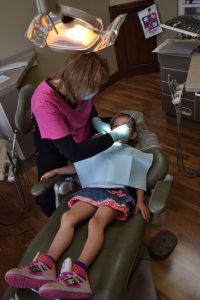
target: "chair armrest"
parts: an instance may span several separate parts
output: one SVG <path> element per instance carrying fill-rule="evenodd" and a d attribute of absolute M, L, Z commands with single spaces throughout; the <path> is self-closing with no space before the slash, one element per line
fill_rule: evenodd
<path fill-rule="evenodd" d="M 148 206 L 151 213 L 156 214 L 160 214 L 165 211 L 167 202 L 171 191 L 172 182 L 162 181 L 158 181 L 154 189 L 150 198 Z"/>
<path fill-rule="evenodd" d="M 42 181 L 38 182 L 37 184 L 32 187 L 31 192 L 34 197 L 36 196 L 40 196 L 41 195 L 50 188 L 54 186 L 54 184 L 60 180 L 61 179 L 66 177 L 66 175 L 62 175 L 64 174 L 61 175 L 57 175 L 49 179 Z"/>
<path fill-rule="evenodd" d="M 155 187 L 155 186 L 159 180 L 163 180 L 167 174 L 169 166 L 169 162 L 167 157 L 166 155 L 161 148 L 157 147 L 154 147 L 144 152 L 148 153 L 152 153 L 153 155 L 153 161 L 152 166 L 151 166 L 147 175 L 147 186 L 148 190 L 150 190 Z"/>

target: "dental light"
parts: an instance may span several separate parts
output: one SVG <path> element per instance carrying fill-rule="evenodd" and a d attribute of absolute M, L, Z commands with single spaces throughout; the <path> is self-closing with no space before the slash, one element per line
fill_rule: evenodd
<path fill-rule="evenodd" d="M 36 45 L 42 48 L 46 45 L 53 50 L 61 51 L 72 50 L 84 51 L 88 52 L 97 51 L 112 45 L 117 37 L 120 28 L 125 19 L 126 14 L 122 14 L 115 18 L 115 20 L 108 26 L 106 30 L 103 29 L 103 24 L 102 20 L 91 15 L 81 10 L 60 4 L 58 4 L 56 0 L 36 0 L 37 8 L 39 13 L 32 21 L 26 33 L 26 37 Z"/>

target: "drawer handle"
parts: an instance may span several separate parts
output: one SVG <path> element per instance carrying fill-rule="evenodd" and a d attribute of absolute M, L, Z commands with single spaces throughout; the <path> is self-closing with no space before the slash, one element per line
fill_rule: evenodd
<path fill-rule="evenodd" d="M 192 115 L 192 110 L 191 109 L 186 107 L 182 107 L 182 115 L 187 116 L 188 116 L 188 117 Z"/>
<path fill-rule="evenodd" d="M 200 97 L 200 92 L 195 92 L 195 96 Z"/>

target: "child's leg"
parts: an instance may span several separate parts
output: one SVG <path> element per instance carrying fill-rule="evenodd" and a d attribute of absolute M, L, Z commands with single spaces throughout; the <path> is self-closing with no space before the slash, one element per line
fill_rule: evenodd
<path fill-rule="evenodd" d="M 104 239 L 104 231 L 107 225 L 108 225 L 118 216 L 119 212 L 110 207 L 104 206 L 103 206 L 99 208 L 98 209 L 95 214 L 90 220 L 88 226 L 88 237 L 85 244 L 83 249 L 78 259 L 86 265 L 89 266 L 95 258 L 101 249 L 103 245 Z"/>
<path fill-rule="evenodd" d="M 102 207 L 98 208 L 95 214 L 89 223 L 88 237 L 82 252 L 78 260 L 74 262 L 71 272 L 67 272 L 65 269 L 65 264 L 63 264 L 60 275 L 56 281 L 42 286 L 39 291 L 40 296 L 45 298 L 74 299 L 85 299 L 90 297 L 92 293 L 88 279 L 86 271 L 87 267 L 92 261 L 96 256 L 102 247 L 104 238 L 104 230 L 109 223 L 116 218 L 119 212 L 109 207 Z"/>
<path fill-rule="evenodd" d="M 64 251 L 70 244 L 72 240 L 74 232 L 74 229 L 75 225 L 84 220 L 91 217 L 96 211 L 98 209 L 90 204 L 84 202 L 78 201 L 73 205 L 71 209 L 64 213 L 61 219 L 61 224 L 59 229 L 47 253 L 50 256 L 56 260 L 57 260 Z"/>
<path fill-rule="evenodd" d="M 55 260 L 60 256 L 65 249 L 70 243 L 72 239 L 74 230 L 74 225 L 83 220 L 90 217 L 98 209 L 89 204 L 85 203 L 79 201 L 68 211 L 62 216 L 61 224 L 59 229 L 47 254 L 38 254 L 33 260 L 30 264 L 25 265 L 21 267 L 12 269 L 8 271 L 5 275 L 5 279 L 8 284 L 20 288 L 34 288 L 38 289 L 45 283 L 54 281 L 56 279 L 55 264 Z"/>

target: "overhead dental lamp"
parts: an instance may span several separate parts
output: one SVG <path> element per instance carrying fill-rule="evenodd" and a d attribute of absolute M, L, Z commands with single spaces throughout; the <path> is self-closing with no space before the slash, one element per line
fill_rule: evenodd
<path fill-rule="evenodd" d="M 42 48 L 46 45 L 53 50 L 61 51 L 72 50 L 91 52 L 97 51 L 112 45 L 116 39 L 120 28 L 125 19 L 127 14 L 122 14 L 116 17 L 112 23 L 104 31 L 102 20 L 79 9 L 70 7 L 60 4 L 55 0 L 36 0 L 37 8 L 39 13 L 32 21 L 26 33 L 26 37 L 36 45 Z"/>

